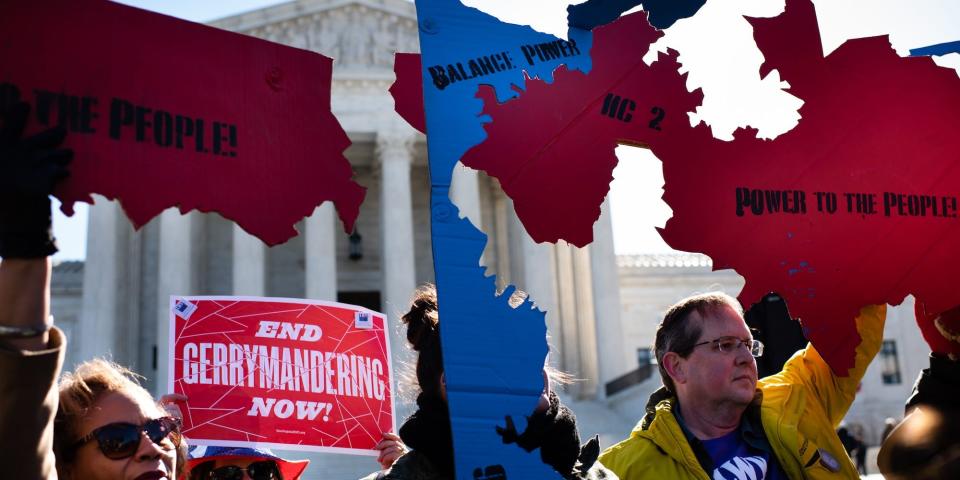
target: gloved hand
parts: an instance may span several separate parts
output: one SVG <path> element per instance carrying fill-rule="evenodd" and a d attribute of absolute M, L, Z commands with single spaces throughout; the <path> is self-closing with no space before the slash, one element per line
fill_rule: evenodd
<path fill-rule="evenodd" d="M 16 102 L 0 113 L 0 196 L 0 258 L 43 258 L 58 251 L 51 230 L 52 224 L 50 196 L 56 183 L 69 175 L 67 167 L 73 156 L 72 150 L 57 148 L 64 140 L 67 131 L 62 127 L 55 127 L 26 138 L 22 138 L 30 111 L 29 103 Z"/>
<path fill-rule="evenodd" d="M 511 416 L 505 416 L 506 427 L 495 426 L 495 430 L 502 438 L 504 444 L 515 443 L 529 453 L 540 447 L 541 459 L 545 464 L 551 465 L 557 472 L 566 475 L 571 473 L 580 455 L 580 442 L 575 416 L 571 410 L 560 402 L 559 398 L 555 392 L 549 391 L 548 396 L 548 408 L 535 411 L 533 415 L 527 417 L 527 428 L 519 435 Z"/>
<path fill-rule="evenodd" d="M 917 323 L 925 340 L 931 348 L 933 353 L 948 356 L 955 360 L 960 360 L 960 305 L 943 312 L 937 312 L 929 311 L 924 303 L 918 299 L 915 304 L 915 315 Z"/>

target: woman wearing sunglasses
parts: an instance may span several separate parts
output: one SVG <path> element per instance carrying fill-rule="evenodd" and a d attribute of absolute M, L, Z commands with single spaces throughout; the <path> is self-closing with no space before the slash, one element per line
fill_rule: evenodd
<path fill-rule="evenodd" d="M 309 464 L 309 460 L 293 461 L 284 459 L 273 454 L 270 450 L 236 447 L 197 446 L 190 449 L 188 462 L 189 466 L 189 480 L 298 480 Z"/>
<path fill-rule="evenodd" d="M 185 465 L 186 445 L 180 433 L 180 421 L 166 413 L 143 387 L 137 383 L 135 374 L 120 366 L 98 359 L 81 364 L 73 373 L 65 374 L 60 380 L 58 409 L 54 425 L 54 448 L 59 479 L 108 480 L 150 480 L 179 478 Z"/>

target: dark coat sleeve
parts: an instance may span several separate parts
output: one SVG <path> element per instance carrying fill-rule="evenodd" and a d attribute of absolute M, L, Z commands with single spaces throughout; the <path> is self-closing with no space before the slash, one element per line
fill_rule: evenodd
<path fill-rule="evenodd" d="M 0 343 L 0 438 L 3 446 L 0 450 L 0 463 L 3 467 L 2 478 L 21 479 L 39 479 L 46 480 L 57 479 L 53 449 L 53 423 L 58 404 L 58 395 L 56 380 L 62 367 L 65 344 L 63 332 L 54 327 L 51 331 L 48 349 L 37 351 L 21 351 Z"/>
<path fill-rule="evenodd" d="M 915 384 L 912 392 L 905 405 L 905 413 L 909 413 L 913 408 L 922 404 L 926 404 L 941 410 L 953 410 L 960 409 L 957 399 L 960 398 L 960 361 L 954 361 L 944 356 L 930 354 L 930 366 L 922 371 Z"/>

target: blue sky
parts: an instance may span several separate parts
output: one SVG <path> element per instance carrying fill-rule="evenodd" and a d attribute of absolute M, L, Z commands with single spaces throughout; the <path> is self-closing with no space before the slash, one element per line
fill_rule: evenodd
<path fill-rule="evenodd" d="M 782 89 L 785 85 L 773 79 L 761 80 L 756 73 L 762 57 L 742 16 L 774 16 L 783 10 L 783 0 L 709 0 L 697 16 L 677 23 L 655 47 L 662 50 L 668 47 L 678 50 L 690 72 L 688 87 L 705 89 L 705 101 L 694 121 L 707 122 L 717 138 L 728 139 L 736 128 L 748 125 L 756 126 L 763 137 L 774 138 L 796 125 L 797 100 Z M 960 39 L 960 2 L 953 0 L 917 0 L 907 3 L 897 0 L 815 0 L 825 51 L 832 51 L 848 39 L 887 34 L 898 53 L 905 56 L 911 48 Z M 663 180 L 660 162 L 649 151 L 621 146 L 617 151 L 620 160 L 611 189 L 615 245 L 618 253 L 660 253 L 670 251 L 653 228 L 664 224 L 672 212 L 661 200 Z M 572 2 L 560 0 L 462 0 L 467 4 L 481 9 L 509 22 L 530 24 L 536 29 L 560 36 L 565 34 L 565 5 Z M 122 0 L 127 4 L 193 21 L 203 22 L 284 2 L 273 0 Z M 68 218 L 56 211 L 54 225 L 61 249 L 55 260 L 85 258 L 87 206 L 80 204 L 74 217 Z M 960 55 L 954 54 L 935 59 L 939 64 L 960 69 Z"/>

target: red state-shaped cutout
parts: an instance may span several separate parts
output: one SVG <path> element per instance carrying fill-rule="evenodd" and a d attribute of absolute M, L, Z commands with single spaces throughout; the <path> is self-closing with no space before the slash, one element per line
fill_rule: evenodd
<path fill-rule="evenodd" d="M 646 12 L 625 17 L 609 26 L 594 30 L 593 65 L 588 76 L 561 66 L 555 71 L 553 84 L 527 78 L 520 100 L 497 104 L 495 93 L 490 86 L 482 86 L 478 94 L 485 102 L 484 113 L 492 116 L 493 122 L 484 125 L 489 139 L 469 150 L 462 160 L 465 165 L 485 172 L 498 179 L 505 193 L 513 200 L 516 213 L 530 235 L 536 242 L 555 242 L 562 239 L 581 247 L 592 242 L 592 225 L 599 216 L 601 203 L 607 194 L 617 160 L 614 150 L 618 143 L 637 143 L 635 131 L 657 119 L 657 129 L 677 129 L 689 124 L 684 112 L 694 109 L 702 99 L 701 94 L 690 94 L 685 87 L 685 76 L 678 75 L 675 55 L 648 66 L 641 60 L 651 44 L 663 35 L 647 23 Z M 654 110 L 668 112 L 661 119 Z"/>
<path fill-rule="evenodd" d="M 489 91 L 481 92 L 493 122 L 487 126 L 488 140 L 467 153 L 463 163 L 499 178 L 531 236 L 539 241 L 563 239 L 579 245 L 586 244 L 616 161 L 613 150 L 617 142 L 649 147 L 663 163 L 666 201 L 675 213 L 660 234 L 674 249 L 702 252 L 712 257 L 716 269 L 733 268 L 747 279 L 740 300 L 748 306 L 770 290 L 781 293 L 804 325 L 807 336 L 840 375 L 853 365 L 853 351 L 860 341 L 853 320 L 863 305 L 899 302 L 912 293 L 932 311 L 941 311 L 960 303 L 953 276 L 960 268 L 960 221 L 957 217 L 957 193 L 960 182 L 957 142 L 960 129 L 960 80 L 954 71 L 936 66 L 929 58 L 900 58 L 884 37 L 850 41 L 824 58 L 813 4 L 808 0 L 793 0 L 778 18 L 752 20 L 758 45 L 767 58 L 762 74 L 775 67 L 790 85 L 789 91 L 804 100 L 799 126 L 773 141 L 756 139 L 755 130 L 740 130 L 730 142 L 715 139 L 706 125 L 691 127 L 687 115 L 701 100 L 700 92 L 686 92 L 673 52 L 648 67 L 638 60 L 657 35 L 640 12 L 594 30 L 593 69 L 589 74 L 559 70 L 552 85 L 531 79 L 518 99 L 498 105 Z M 764 203 L 759 215 L 743 202 L 738 215 L 738 192 Z M 827 199 L 836 194 L 836 210 L 828 211 Z"/>
<path fill-rule="evenodd" d="M 331 111 L 332 60 L 321 55 L 114 3 L 94 0 L 45 0 L 33 2 L 11 2 L 0 7 L 0 84 L 12 85 L 22 99 L 33 104 L 30 131 L 61 123 L 69 129 L 65 146 L 76 151 L 69 178 L 55 192 L 68 215 L 77 201 L 92 203 L 94 193 L 118 200 L 134 225 L 138 228 L 169 207 L 219 213 L 270 245 L 281 243 L 298 234 L 293 226 L 325 201 L 333 201 L 346 231 L 351 232 L 366 190 L 354 181 L 352 168 L 343 153 L 351 142 Z"/>
<path fill-rule="evenodd" d="M 389 90 L 395 102 L 395 111 L 414 128 L 422 133 L 426 132 L 425 114 L 422 84 L 422 72 L 421 55 L 416 53 L 396 53 L 394 69 L 396 80 Z"/>

